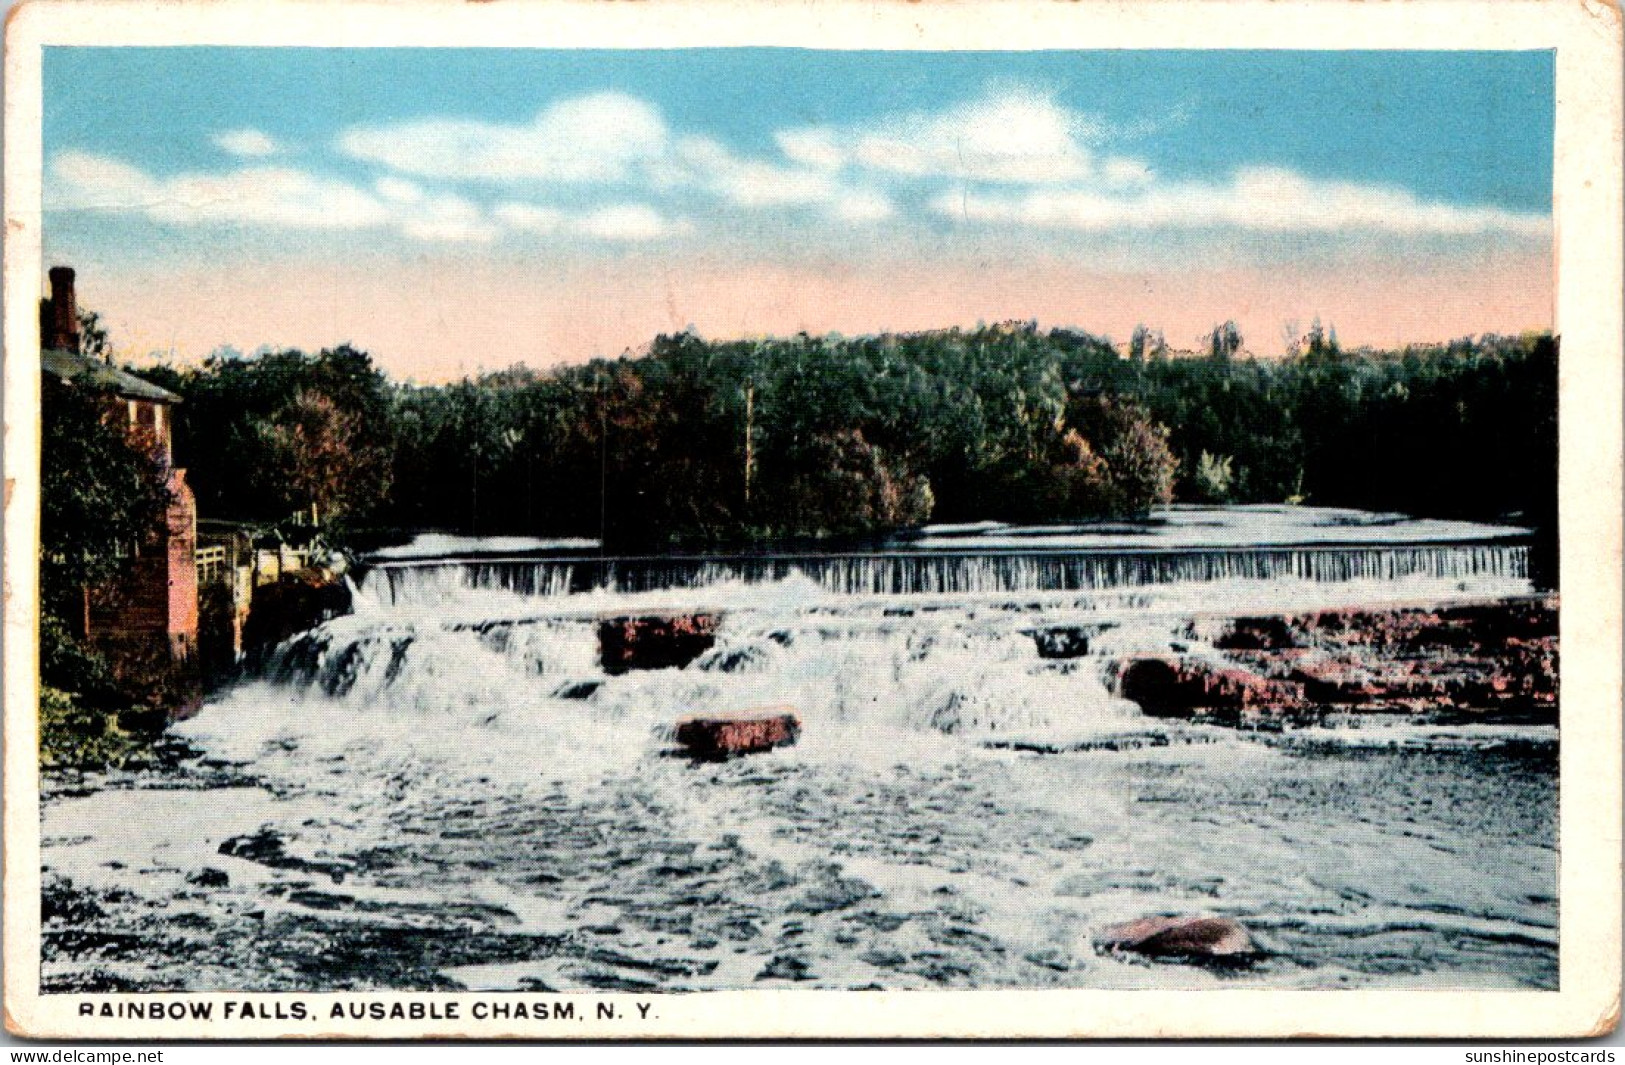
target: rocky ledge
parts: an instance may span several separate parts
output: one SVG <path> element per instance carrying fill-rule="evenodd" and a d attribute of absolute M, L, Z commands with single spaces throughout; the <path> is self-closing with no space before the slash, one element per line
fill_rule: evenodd
<path fill-rule="evenodd" d="M 1233 724 L 1301 723 L 1339 714 L 1408 715 L 1430 723 L 1556 723 L 1558 711 L 1558 604 L 1555 596 L 1447 606 L 1325 611 L 1292 616 L 1242 617 L 1223 622 L 1205 652 L 1134 657 L 1116 665 L 1117 691 L 1152 716 L 1209 720 Z"/>

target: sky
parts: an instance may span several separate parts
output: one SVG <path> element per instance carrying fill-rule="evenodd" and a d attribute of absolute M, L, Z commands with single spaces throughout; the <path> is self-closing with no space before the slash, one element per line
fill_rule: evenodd
<path fill-rule="evenodd" d="M 356 344 L 396 378 L 432 383 L 522 362 L 539 367 L 638 350 L 659 333 L 691 328 L 708 337 L 922 329 L 1029 318 L 1127 340 L 1137 323 L 1162 330 L 1173 348 L 1195 348 L 1214 323 L 1235 319 L 1251 352 L 1275 355 L 1319 317 L 1348 347 L 1554 327 L 1552 191 L 1554 60 L 1552 52 L 847 52 L 760 48 L 641 51 L 461 49 L 47 48 L 44 67 L 44 248 L 46 263 L 77 267 L 81 305 L 101 313 L 121 356 L 192 362 L 217 349 Z"/>

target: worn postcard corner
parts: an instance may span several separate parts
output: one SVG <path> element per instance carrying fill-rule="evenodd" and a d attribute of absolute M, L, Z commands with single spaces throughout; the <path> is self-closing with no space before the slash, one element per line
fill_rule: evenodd
<path fill-rule="evenodd" d="M 1621 107 L 1617 9 L 1561 2 L 1354 4 L 723 3 L 449 5 L 121 3 L 32 1 L 7 16 L 5 78 L 5 1027 L 23 1036 L 88 1039 L 989 1037 L 1590 1037 L 1617 1025 L 1620 982 Z"/>

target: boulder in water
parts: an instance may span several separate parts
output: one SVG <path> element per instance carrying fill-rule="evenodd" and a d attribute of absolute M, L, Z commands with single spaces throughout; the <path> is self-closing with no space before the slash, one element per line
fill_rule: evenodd
<path fill-rule="evenodd" d="M 799 736 L 800 724 L 797 714 L 790 707 L 770 707 L 743 711 L 723 716 L 686 718 L 678 723 L 675 736 L 677 743 L 695 758 L 705 760 L 720 760 L 794 744 Z"/>
<path fill-rule="evenodd" d="M 711 648 L 715 642 L 715 632 L 720 619 L 716 614 L 701 614 L 607 618 L 598 625 L 601 659 L 604 670 L 611 675 L 619 675 L 634 669 L 682 668 Z"/>
<path fill-rule="evenodd" d="M 1146 715 L 1160 717 L 1190 717 L 1208 713 L 1278 714 L 1297 710 L 1305 703 L 1302 683 L 1272 679 L 1241 669 L 1216 666 L 1199 660 L 1154 657 L 1130 659 L 1118 672 L 1118 689 L 1123 698 L 1138 704 Z"/>
<path fill-rule="evenodd" d="M 1244 927 L 1228 918 L 1163 916 L 1139 919 L 1104 929 L 1095 938 L 1095 945 L 1102 950 L 1131 952 L 1152 957 L 1180 960 L 1237 962 L 1257 955 L 1260 951 Z"/>

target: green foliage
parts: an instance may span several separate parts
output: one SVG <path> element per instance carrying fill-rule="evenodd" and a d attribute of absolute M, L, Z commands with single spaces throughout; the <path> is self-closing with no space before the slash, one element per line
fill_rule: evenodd
<path fill-rule="evenodd" d="M 40 620 L 41 734 L 41 765 L 85 767 L 130 764 L 143 759 L 149 736 L 121 726 L 121 720 L 160 723 L 172 709 L 194 703 L 202 694 L 195 662 L 174 662 L 162 637 L 120 645 L 115 649 L 116 671 L 107 657 L 75 640 L 64 621 L 47 613 Z"/>
<path fill-rule="evenodd" d="M 1242 346 L 1242 337 L 1234 320 L 1228 320 L 1221 325 L 1215 326 L 1211 332 L 1208 341 L 1210 357 L 1219 361 L 1231 359 L 1238 354 Z"/>
<path fill-rule="evenodd" d="M 42 384 L 41 431 L 41 599 L 47 611 L 61 616 L 76 609 L 83 586 L 104 584 L 116 577 L 139 544 L 146 540 L 161 521 L 169 502 L 164 473 L 152 442 L 133 437 L 123 423 L 123 406 L 84 382 L 65 384 L 48 377 Z"/>
<path fill-rule="evenodd" d="M 285 406 L 257 426 L 266 460 L 278 475 L 274 481 L 283 511 L 310 512 L 313 524 L 338 518 L 366 502 L 365 495 L 388 490 L 388 455 L 379 445 L 367 443 L 358 412 L 343 409 L 325 393 L 302 388 Z"/>
<path fill-rule="evenodd" d="M 115 714 L 86 704 L 72 693 L 42 685 L 39 698 L 40 764 L 46 768 L 94 768 L 131 765 L 146 760 L 147 746 L 141 739 L 119 727 Z"/>
<path fill-rule="evenodd" d="M 778 511 L 774 525 L 798 535 L 824 536 L 869 534 L 924 522 L 929 517 L 934 501 L 928 482 L 887 457 L 880 448 L 866 441 L 859 429 L 816 435 L 798 455 L 797 469 L 786 477 L 782 490 L 774 494 Z"/>
<path fill-rule="evenodd" d="M 1197 501 L 1212 504 L 1221 504 L 1230 501 L 1234 478 L 1232 456 L 1215 456 L 1204 450 L 1199 455 L 1193 479 L 1193 491 Z"/>
<path fill-rule="evenodd" d="M 1120 515 L 1140 515 L 1172 501 L 1174 480 L 1179 464 L 1168 444 L 1169 428 L 1154 422 L 1136 402 L 1097 396 L 1074 402 L 1068 413 L 1083 435 L 1094 442 L 1104 466 L 1104 497 L 1096 513 Z"/>
<path fill-rule="evenodd" d="M 133 702 L 102 656 L 86 649 L 73 639 L 62 619 L 43 614 L 40 625 L 40 757 L 42 766 L 87 768 L 140 762 L 146 746 L 142 739 L 118 726 L 118 717 L 132 708 Z"/>
<path fill-rule="evenodd" d="M 154 644 L 120 649 L 118 670 L 96 649 L 81 644 L 71 634 L 82 625 L 88 588 L 101 595 L 122 576 L 137 552 L 149 546 L 163 526 L 170 498 L 157 439 L 130 427 L 124 401 L 94 385 L 89 376 L 66 384 L 47 375 L 41 386 L 40 683 L 41 764 L 56 766 L 123 764 L 139 759 L 146 744 L 118 724 L 119 717 L 148 709 L 154 717 L 197 696 L 197 685 L 185 664 L 174 664 L 162 636 Z M 80 319 L 93 351 L 107 351 L 107 339 L 93 313 Z"/>
<path fill-rule="evenodd" d="M 1042 461 L 1034 465 L 1029 478 L 1028 497 L 1032 503 L 1032 517 L 1039 520 L 1072 519 L 1100 514 L 1109 508 L 1112 492 L 1107 463 L 1077 430 L 1068 428 L 1055 433 L 1050 440 Z"/>
<path fill-rule="evenodd" d="M 65 620 L 45 612 L 40 619 L 39 635 L 40 647 L 40 670 L 43 683 L 72 693 L 91 704 L 104 709 L 120 709 L 124 703 L 111 669 L 103 657 L 85 648 L 73 638 Z"/>
<path fill-rule="evenodd" d="M 108 333 L 103 325 L 99 313 L 92 311 L 81 311 L 78 315 L 78 322 L 80 329 L 80 353 L 90 358 L 101 360 L 111 357 L 112 349 Z"/>
<path fill-rule="evenodd" d="M 371 518 L 388 496 L 395 452 L 394 390 L 366 353 L 342 345 L 311 355 L 296 350 L 270 351 L 249 358 L 228 350 L 211 355 L 198 369 L 143 371 L 144 375 L 184 397 L 175 414 L 174 439 L 175 464 L 188 470 L 201 515 L 274 524 L 316 504 L 318 512 L 353 522 Z M 322 462 L 342 463 L 342 487 L 315 469 Z M 301 470 L 297 483 L 288 480 L 289 469 Z"/>

